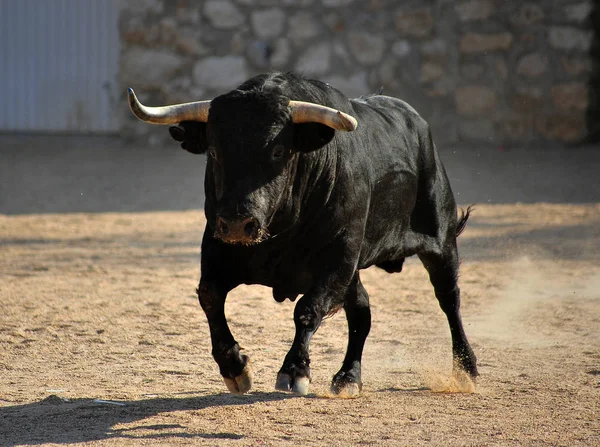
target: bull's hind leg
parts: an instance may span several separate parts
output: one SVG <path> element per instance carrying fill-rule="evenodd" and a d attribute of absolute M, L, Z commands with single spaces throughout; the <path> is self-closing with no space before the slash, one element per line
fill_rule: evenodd
<path fill-rule="evenodd" d="M 467 339 L 463 326 L 460 311 L 460 291 L 457 284 L 459 263 L 456 242 L 445 246 L 445 250 L 437 253 L 420 253 L 419 257 L 427 270 L 437 298 L 442 309 L 447 317 L 451 333 L 453 350 L 454 368 L 464 369 L 473 379 L 478 375 L 475 355 Z"/>
<path fill-rule="evenodd" d="M 360 280 L 358 272 L 349 287 L 344 302 L 344 308 L 348 322 L 349 336 L 347 350 L 341 369 L 333 378 L 331 386 L 331 392 L 337 395 L 348 397 L 355 397 L 359 395 L 362 389 L 361 370 L 361 362 L 362 354 L 365 342 L 370 330 L 371 324 L 371 316 L 369 304 L 369 297 Z"/>

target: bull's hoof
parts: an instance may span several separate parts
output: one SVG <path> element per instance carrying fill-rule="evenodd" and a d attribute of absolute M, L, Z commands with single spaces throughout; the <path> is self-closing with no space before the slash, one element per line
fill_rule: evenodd
<path fill-rule="evenodd" d="M 471 378 L 471 380 L 475 381 L 479 375 L 477 367 L 476 359 L 471 350 L 470 353 L 454 358 L 453 367 L 454 374 L 465 373 Z"/>
<path fill-rule="evenodd" d="M 362 388 L 360 384 L 356 383 L 348 383 L 341 387 L 333 384 L 330 389 L 331 393 L 338 397 L 343 398 L 356 398 L 360 396 Z"/>
<path fill-rule="evenodd" d="M 362 389 L 362 383 L 344 372 L 340 371 L 339 373 L 334 376 L 330 389 L 331 393 L 336 396 L 342 398 L 356 398 L 360 396 Z"/>
<path fill-rule="evenodd" d="M 310 381 L 309 377 L 297 377 L 293 379 L 290 375 L 283 373 L 278 373 L 277 379 L 275 387 L 278 391 L 291 392 L 303 396 L 308 394 Z"/>
<path fill-rule="evenodd" d="M 229 391 L 233 394 L 243 394 L 247 392 L 251 389 L 252 385 L 252 371 L 249 361 L 244 368 L 241 374 L 232 379 L 233 378 L 222 377 Z"/>

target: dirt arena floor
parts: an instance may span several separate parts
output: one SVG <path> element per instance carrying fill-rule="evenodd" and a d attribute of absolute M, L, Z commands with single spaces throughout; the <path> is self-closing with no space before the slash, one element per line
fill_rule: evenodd
<path fill-rule="evenodd" d="M 481 376 L 476 385 L 451 379 L 451 351 L 449 329 L 421 264 L 415 259 L 408 260 L 403 273 L 391 275 L 374 268 L 361 273 L 372 302 L 373 326 L 364 351 L 363 396 L 349 401 L 328 396 L 329 381 L 341 364 L 346 342 L 346 324 L 341 312 L 325 322 L 312 341 L 312 384 L 309 396 L 298 397 L 274 391 L 275 377 L 293 337 L 292 303 L 277 304 L 266 287 L 239 287 L 228 298 L 227 313 L 234 334 L 254 363 L 254 389 L 245 397 L 228 394 L 211 357 L 208 328 L 194 292 L 199 276 L 199 244 L 205 219 L 201 211 L 0 215 L 0 446 L 66 444 L 97 445 L 324 446 L 375 445 L 412 446 L 600 446 L 600 205 L 517 204 L 477 206 L 466 232 L 461 236 L 463 316 L 467 332 L 479 360 Z"/>

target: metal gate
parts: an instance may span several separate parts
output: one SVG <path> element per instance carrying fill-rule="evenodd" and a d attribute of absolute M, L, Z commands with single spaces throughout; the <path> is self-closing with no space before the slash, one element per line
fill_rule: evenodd
<path fill-rule="evenodd" d="M 53 132 L 86 133 L 115 131 L 118 127 L 117 115 L 114 111 L 118 69 L 119 42 L 118 31 L 118 0 L 0 0 L 0 131 Z"/>

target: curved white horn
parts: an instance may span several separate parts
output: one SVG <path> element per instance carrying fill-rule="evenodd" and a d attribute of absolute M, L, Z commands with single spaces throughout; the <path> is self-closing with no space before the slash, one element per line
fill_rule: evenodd
<path fill-rule="evenodd" d="M 337 130 L 346 131 L 353 131 L 357 128 L 358 124 L 357 120 L 353 117 L 345 113 L 329 107 L 313 103 L 300 101 L 290 101 L 289 104 L 292 110 L 292 121 L 295 123 L 300 123 L 317 122 L 325 125 Z"/>
<path fill-rule="evenodd" d="M 158 107 L 148 107 L 141 104 L 134 93 L 133 89 L 128 88 L 128 100 L 130 109 L 136 117 L 145 122 L 156 124 L 176 124 L 185 121 L 190 121 L 207 122 L 209 113 L 210 104 L 210 100 L 199 101 L 187 103 Z"/>

